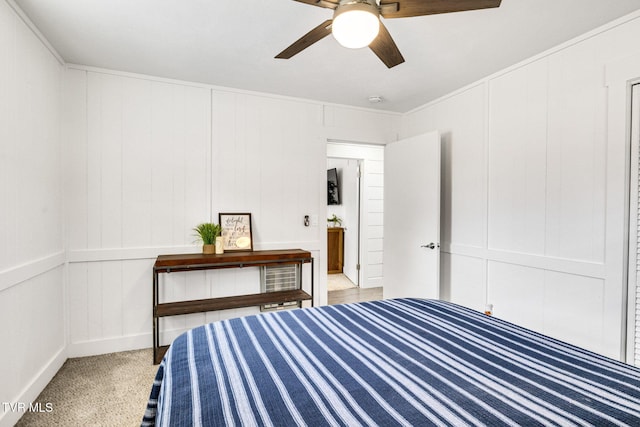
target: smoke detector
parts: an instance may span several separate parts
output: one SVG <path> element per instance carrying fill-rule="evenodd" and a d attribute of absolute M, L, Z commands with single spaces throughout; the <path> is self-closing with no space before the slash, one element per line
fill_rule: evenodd
<path fill-rule="evenodd" d="M 368 97 L 369 102 L 373 104 L 381 103 L 383 100 L 384 99 L 380 96 L 373 95 Z"/>

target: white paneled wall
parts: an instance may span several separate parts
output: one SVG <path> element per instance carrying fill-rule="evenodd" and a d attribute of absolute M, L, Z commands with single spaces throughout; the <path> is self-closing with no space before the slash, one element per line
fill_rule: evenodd
<path fill-rule="evenodd" d="M 625 169 L 624 138 L 612 139 L 608 135 L 608 103 L 605 73 L 607 63 L 640 50 L 632 41 L 640 36 L 640 19 L 630 17 L 491 76 L 410 113 L 404 119 L 402 136 L 406 137 L 437 128 L 443 136 L 442 294 L 452 301 L 480 310 L 488 303 L 494 303 L 494 315 L 619 359 L 624 342 L 622 321 L 626 314 L 623 309 L 624 229 L 618 225 L 624 220 L 624 182 L 621 178 Z"/>
<path fill-rule="evenodd" d="M 605 67 L 600 57 L 598 41 L 588 40 L 549 56 L 547 147 L 548 152 L 547 175 L 546 254 L 555 257 L 602 263 L 604 259 L 605 234 L 606 162 L 607 151 L 606 126 L 606 89 L 603 84 Z"/>
<path fill-rule="evenodd" d="M 368 144 L 385 144 L 389 142 L 398 140 L 401 115 L 397 113 L 392 113 L 380 111 L 374 111 L 358 108 L 352 108 L 344 106 L 332 105 L 323 105 L 323 135 L 330 140 L 349 141 Z"/>
<path fill-rule="evenodd" d="M 546 174 L 547 150 L 547 61 L 543 59 L 492 80 L 489 84 L 490 97 L 489 121 L 488 186 L 488 245 L 491 249 L 541 255 L 545 253 L 546 207 L 545 201 L 547 186 Z"/>
<path fill-rule="evenodd" d="M 41 44 L 31 31 L 5 2 L 0 2 L 0 201 L 0 326 L 0 345 L 2 352 L 0 359 L 0 402 L 32 402 L 66 359 L 65 339 L 62 207 L 60 120 L 60 100 L 62 68 L 55 57 Z M 13 425 L 22 413 L 2 410 L 0 414 L 0 425 Z"/>
<path fill-rule="evenodd" d="M 87 209 L 87 228 L 70 228 L 70 249 L 96 249 L 190 245 L 193 241 L 191 230 L 196 223 L 209 219 L 208 177 L 210 128 L 209 111 L 210 102 L 208 89 L 97 73 L 87 73 L 87 164 L 88 190 L 78 202 Z"/>
<path fill-rule="evenodd" d="M 322 137 L 322 106 L 315 103 L 221 90 L 212 90 L 213 165 L 212 212 L 250 212 L 252 216 L 252 232 L 255 249 L 272 249 L 299 248 L 311 251 L 315 259 L 315 303 L 326 303 L 326 295 L 317 284 L 326 282 L 326 249 L 321 249 L 326 243 L 325 229 L 317 224 L 304 227 L 304 215 L 322 217 L 326 204 L 326 195 L 322 190 L 326 185 L 325 149 Z M 217 272 L 235 278 L 230 282 L 231 290 L 224 288 L 226 280 L 214 279 L 212 292 L 224 292 L 228 294 L 259 291 L 258 271 Z M 304 286 L 310 289 L 309 265 L 303 271 Z M 230 316 L 225 312 L 208 314 L 208 316 Z M 244 310 L 241 314 L 258 311 L 252 308 Z"/>
<path fill-rule="evenodd" d="M 303 221 L 305 214 L 322 219 L 326 211 L 325 184 L 327 127 L 324 106 L 318 103 L 210 87 L 189 83 L 74 66 L 65 71 L 65 110 L 64 123 L 66 148 L 65 182 L 68 217 L 69 355 L 76 356 L 150 346 L 151 342 L 151 277 L 153 261 L 158 254 L 200 251 L 191 228 L 200 222 L 217 219 L 218 212 L 251 212 L 255 249 L 299 248 L 311 250 L 315 258 L 316 305 L 326 303 L 326 236 L 324 222 L 305 227 Z M 257 292 L 260 284 L 257 268 L 164 275 L 160 289 L 163 300 L 193 299 Z M 331 129 L 357 136 L 360 126 L 377 141 L 390 136 L 375 129 L 383 118 L 397 130 L 398 116 L 340 107 L 341 117 L 358 118 Z M 183 330 L 210 321 L 258 312 L 257 308 L 181 316 L 162 320 L 163 342 L 168 342 Z M 309 266 L 304 266 L 304 286 L 309 287 Z M 383 227 L 375 221 L 374 205 L 371 227 Z M 381 169 L 371 166 L 372 177 Z M 375 124 L 373 130 L 362 123 Z"/>
<path fill-rule="evenodd" d="M 210 219 L 210 91 L 206 88 L 69 68 L 66 74 L 66 96 L 68 147 L 69 154 L 67 172 L 69 221 L 67 226 L 70 263 L 69 270 L 69 306 L 71 354 L 78 355 L 95 352 L 97 348 L 111 351 L 145 345 L 151 330 L 151 267 L 157 254 L 194 249 L 192 229 L 196 224 Z"/>
<path fill-rule="evenodd" d="M 326 203 L 324 195 L 317 194 L 326 184 L 325 172 L 324 143 L 322 139 L 322 109 L 319 104 L 214 90 L 212 94 L 213 116 L 213 170 L 212 211 L 216 214 L 220 212 L 252 212 L 253 237 L 258 245 L 288 245 L 301 242 L 318 242 L 318 227 L 303 227 L 304 215 L 318 213 L 318 202 Z"/>

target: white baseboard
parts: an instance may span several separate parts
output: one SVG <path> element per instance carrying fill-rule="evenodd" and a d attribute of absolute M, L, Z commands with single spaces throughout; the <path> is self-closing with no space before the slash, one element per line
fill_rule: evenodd
<path fill-rule="evenodd" d="M 28 409 L 30 403 L 34 402 L 40 394 L 59 370 L 67 359 L 67 353 L 65 348 L 61 348 L 37 374 L 33 378 L 23 390 L 12 402 L 7 402 L 13 404 L 20 403 L 24 403 Z M 15 425 L 25 412 L 23 411 L 5 411 L 4 407 L 0 409 L 0 427 L 7 426 L 7 427 Z M 47 402 L 40 402 L 43 408 Z"/>
<path fill-rule="evenodd" d="M 82 357 L 98 355 L 110 353 L 150 348 L 152 347 L 152 335 L 150 331 L 149 333 L 102 339 L 69 343 L 67 351 L 68 357 Z"/>

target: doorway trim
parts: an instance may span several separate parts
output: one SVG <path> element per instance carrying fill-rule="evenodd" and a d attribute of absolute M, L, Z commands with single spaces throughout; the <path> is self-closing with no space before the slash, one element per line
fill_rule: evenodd
<path fill-rule="evenodd" d="M 370 288 L 383 286 L 383 225 L 382 221 L 384 156 L 384 145 L 342 140 L 328 139 L 326 157 L 358 160 L 362 160 L 362 175 L 360 179 L 361 192 L 360 197 L 360 211 L 362 215 L 360 222 L 360 257 L 359 284 L 360 288 Z M 373 197 L 381 200 L 370 200 L 371 194 L 375 189 L 376 193 Z M 375 202 L 381 208 L 373 208 L 369 207 Z"/>
<path fill-rule="evenodd" d="M 358 288 L 361 281 L 360 269 L 361 257 L 361 214 L 362 206 L 361 179 L 359 175 L 363 159 L 356 159 L 327 156 L 327 168 L 337 167 L 340 190 L 340 208 L 327 207 L 327 218 L 333 214 L 337 214 L 345 222 L 342 226 L 343 230 L 342 273 Z M 355 179 L 357 188 L 352 187 Z"/>
<path fill-rule="evenodd" d="M 629 226 L 627 231 L 628 241 L 627 271 L 628 277 L 628 282 L 626 298 L 627 311 L 626 330 L 627 337 L 626 342 L 626 362 L 640 367 L 640 352 L 636 338 L 640 332 L 640 319 L 636 318 L 638 299 L 640 293 L 638 279 L 640 272 L 640 256 L 638 252 L 640 241 L 638 234 L 640 227 L 640 217 L 638 213 L 640 206 L 640 200 L 639 195 L 640 187 L 640 80 L 629 82 L 629 121 L 628 128 L 630 133 L 629 138 L 630 153 L 629 170 L 629 205 L 627 210 L 629 215 L 628 222 Z"/>
<path fill-rule="evenodd" d="M 608 90 L 607 117 L 607 142 L 608 148 L 607 171 L 607 215 L 610 219 L 607 223 L 606 253 L 612 254 L 611 261 L 620 260 L 620 264 L 610 261 L 605 263 L 605 272 L 607 280 L 621 285 L 611 295 L 607 305 L 613 314 L 605 317 L 605 323 L 610 323 L 605 330 L 614 330 L 613 322 L 617 322 L 619 330 L 620 360 L 632 363 L 634 358 L 635 312 L 636 305 L 635 298 L 631 298 L 631 286 L 635 284 L 635 275 L 630 274 L 630 267 L 631 258 L 629 253 L 630 239 L 630 200 L 631 192 L 634 187 L 631 182 L 631 94 L 632 86 L 640 81 L 640 51 L 633 55 L 610 62 L 605 67 L 605 85 Z M 616 210 L 623 206 L 623 215 L 617 215 Z M 613 344 L 617 337 L 611 336 L 608 340 Z M 617 313 L 620 309 L 620 316 L 617 320 L 613 313 Z M 619 167 L 624 163 L 624 168 Z"/>

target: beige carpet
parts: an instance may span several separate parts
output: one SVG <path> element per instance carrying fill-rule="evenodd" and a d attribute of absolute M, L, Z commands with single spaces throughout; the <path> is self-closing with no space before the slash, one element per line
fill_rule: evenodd
<path fill-rule="evenodd" d="M 353 282 L 351 282 L 347 276 L 343 274 L 327 274 L 327 289 L 330 293 L 332 291 L 343 290 L 357 287 Z"/>
<path fill-rule="evenodd" d="M 44 408 L 47 403 L 51 403 L 53 410 L 49 413 L 26 412 L 16 426 L 139 426 L 143 415 L 158 365 L 152 365 L 152 349 L 145 349 L 97 356 L 70 359 L 66 361 L 60 370 L 36 400 Z"/>
<path fill-rule="evenodd" d="M 96 356 L 68 359 L 36 400 L 42 408 L 52 406 L 52 412 L 27 412 L 16 425 L 21 427 L 28 426 L 41 427 L 58 426 L 69 427 L 100 426 L 116 427 L 125 426 L 139 426 L 144 413 L 151 388 L 158 366 L 152 364 L 152 349 L 144 349 Z M 343 288 L 329 295 L 329 304 L 365 301 L 382 298 L 382 288 L 359 289 L 343 275 L 330 275 L 336 278 L 335 283 Z"/>
<path fill-rule="evenodd" d="M 16 425 L 20 427 L 79 426 L 139 426 L 144 413 L 151 388 L 158 366 L 152 364 L 152 349 L 144 349 L 96 356 L 68 359 L 36 400 L 42 408 L 53 407 L 51 412 L 26 412 Z M 381 299 L 381 288 L 359 290 L 344 274 L 329 275 L 329 290 L 340 291 L 333 294 L 338 299 L 332 303 L 356 302 L 362 300 Z"/>

